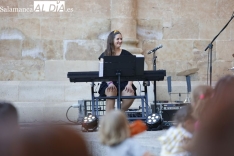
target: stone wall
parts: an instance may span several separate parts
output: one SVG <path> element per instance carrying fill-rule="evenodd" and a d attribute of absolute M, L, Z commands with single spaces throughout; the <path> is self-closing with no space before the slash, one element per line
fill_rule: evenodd
<path fill-rule="evenodd" d="M 208 44 L 230 19 L 233 12 L 234 4 L 233 0 L 127 0 L 119 0 L 118 2 L 113 0 L 65 0 L 66 8 L 72 8 L 74 12 L 0 12 L 0 99 L 13 102 L 19 111 L 21 122 L 31 122 L 49 118 L 56 121 L 67 121 L 65 116 L 67 108 L 79 99 L 90 99 L 90 83 L 70 83 L 66 76 L 67 72 L 72 71 L 93 71 L 98 70 L 98 56 L 105 50 L 106 40 L 107 36 L 112 29 L 119 29 L 123 34 L 124 43 L 122 47 L 129 50 L 133 53 L 142 53 L 145 57 L 146 69 L 152 69 L 152 54 L 148 56 L 147 52 L 162 43 L 163 48 L 157 51 L 157 69 L 163 69 L 167 70 L 167 76 L 172 76 L 173 92 L 186 92 L 186 87 L 185 78 L 180 76 L 176 76 L 176 73 L 191 68 L 199 68 L 199 71 L 191 76 L 192 80 L 192 87 L 201 84 L 206 84 L 207 72 L 207 54 L 204 50 Z M 221 77 L 227 74 L 233 74 L 226 69 L 233 67 L 234 40 L 234 26 L 233 21 L 230 24 L 214 43 L 213 52 L 213 84 Z M 33 1 L 29 0 L 11 0 L 13 1 L 1 0 L 0 7 L 8 8 L 33 8 Z M 169 100 L 166 81 L 157 83 L 157 100 Z M 77 110 L 72 109 L 69 113 L 71 119 L 75 120 L 77 117 Z M 153 101 L 152 84 L 149 88 L 149 102 Z M 178 96 L 174 95 L 172 99 L 177 100 Z M 137 86 L 139 82 L 134 82 Z"/>

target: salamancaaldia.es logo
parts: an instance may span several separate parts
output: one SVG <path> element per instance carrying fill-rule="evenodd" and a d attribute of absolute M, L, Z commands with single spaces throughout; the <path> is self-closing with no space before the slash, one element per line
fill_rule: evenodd
<path fill-rule="evenodd" d="M 34 12 L 72 12 L 73 10 L 73 8 L 65 8 L 65 1 L 34 1 Z"/>

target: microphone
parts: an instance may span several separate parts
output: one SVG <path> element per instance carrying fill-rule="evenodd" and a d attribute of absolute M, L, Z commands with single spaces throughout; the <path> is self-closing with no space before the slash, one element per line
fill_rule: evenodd
<path fill-rule="evenodd" d="M 148 52 L 148 54 L 152 54 L 150 53 L 154 52 L 159 49 L 163 47 L 163 45 L 159 45 L 159 46 L 155 48 Z"/>

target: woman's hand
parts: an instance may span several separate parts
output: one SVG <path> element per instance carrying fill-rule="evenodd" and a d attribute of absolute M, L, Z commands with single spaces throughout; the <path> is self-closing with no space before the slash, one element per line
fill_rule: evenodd
<path fill-rule="evenodd" d="M 107 90 L 109 92 L 113 92 L 117 90 L 116 86 L 112 83 L 108 85 Z"/>
<path fill-rule="evenodd" d="M 134 92 L 133 87 L 132 89 L 132 84 L 130 83 L 128 83 L 125 88 L 124 90 L 127 92 L 131 92 L 130 93 Z"/>

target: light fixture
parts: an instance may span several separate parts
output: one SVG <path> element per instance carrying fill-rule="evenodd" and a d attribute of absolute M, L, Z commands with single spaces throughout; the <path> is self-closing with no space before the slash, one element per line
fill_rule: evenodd
<path fill-rule="evenodd" d="M 85 132 L 92 132 L 97 130 L 98 124 L 98 118 L 95 116 L 90 114 L 86 116 L 82 119 L 82 131 Z"/>
<path fill-rule="evenodd" d="M 146 120 L 146 124 L 148 128 L 148 131 L 152 131 L 161 130 L 162 128 L 162 120 L 160 115 L 156 113 L 152 113 L 154 114 L 149 115 Z"/>

